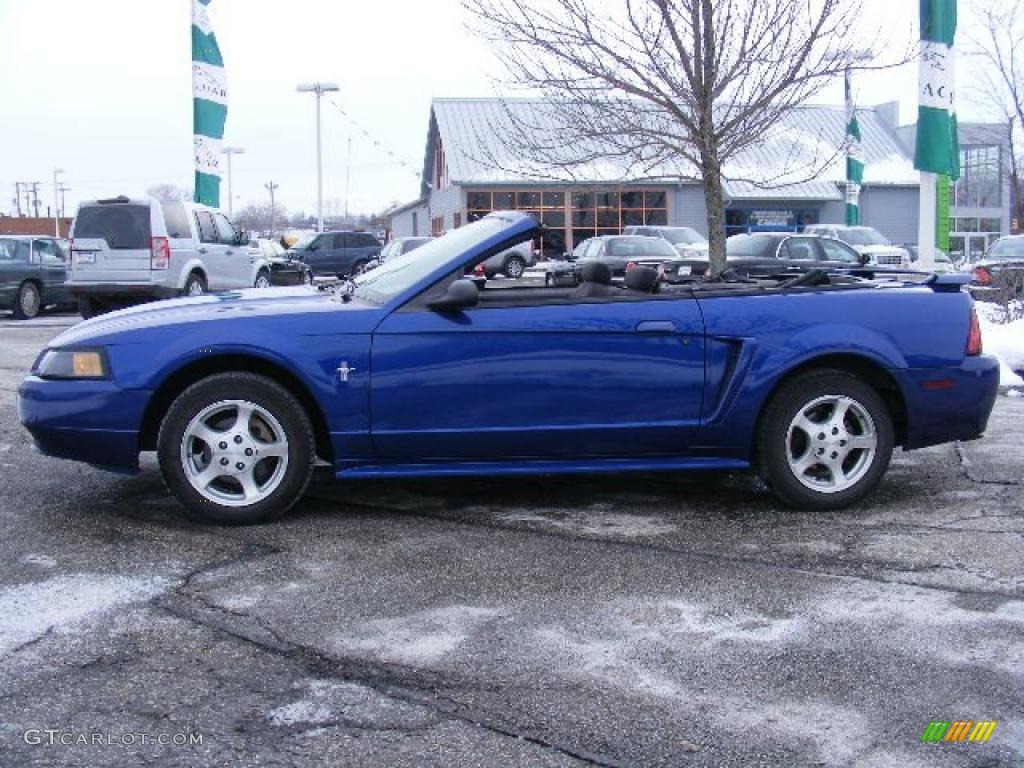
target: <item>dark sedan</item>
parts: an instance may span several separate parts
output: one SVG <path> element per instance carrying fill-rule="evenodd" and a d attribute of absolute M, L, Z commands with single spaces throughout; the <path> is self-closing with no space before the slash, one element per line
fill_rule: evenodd
<path fill-rule="evenodd" d="M 1024 296 L 1024 235 L 1002 237 L 994 242 L 982 259 L 974 263 L 972 271 L 972 282 L 968 289 L 976 299 L 1002 302 Z"/>
<path fill-rule="evenodd" d="M 311 284 L 313 280 L 313 272 L 307 264 L 284 249 L 278 241 L 262 238 L 255 241 L 251 246 L 258 249 L 268 265 L 269 273 L 266 277 L 266 285 L 261 284 L 257 278 L 257 287 L 281 286 L 290 286 L 304 284 Z"/>
<path fill-rule="evenodd" d="M 601 262 L 611 269 L 613 276 L 620 277 L 624 275 L 628 266 L 652 261 L 659 262 L 678 258 L 679 254 L 673 246 L 662 238 L 628 235 L 619 236 L 601 236 L 588 239 L 579 253 L 575 265 L 577 275 L 588 262 Z"/>
<path fill-rule="evenodd" d="M 61 242 L 55 238 L 24 236 L 2 236 L 0 240 L 0 310 L 12 310 L 16 319 L 30 319 L 36 317 L 43 308 L 50 305 L 74 303 L 65 287 L 65 253 Z"/>

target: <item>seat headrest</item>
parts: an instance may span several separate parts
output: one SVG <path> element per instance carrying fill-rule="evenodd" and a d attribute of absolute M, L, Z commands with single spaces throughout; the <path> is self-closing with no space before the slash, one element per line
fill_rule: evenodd
<path fill-rule="evenodd" d="M 633 266 L 626 271 L 625 278 L 625 285 L 627 289 L 648 293 L 653 293 L 658 283 L 658 273 L 656 269 L 646 266 Z"/>
<path fill-rule="evenodd" d="M 594 261 L 588 261 L 582 266 L 581 273 L 582 282 L 590 282 L 608 285 L 612 284 L 612 273 L 609 267 L 605 263 Z"/>

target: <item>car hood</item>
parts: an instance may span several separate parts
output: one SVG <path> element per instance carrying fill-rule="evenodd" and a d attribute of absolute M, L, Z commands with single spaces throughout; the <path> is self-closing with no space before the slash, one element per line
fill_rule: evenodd
<path fill-rule="evenodd" d="M 281 317 L 327 313 L 334 316 L 342 312 L 354 319 L 357 314 L 380 313 L 378 305 L 354 299 L 345 303 L 331 291 L 322 291 L 305 286 L 290 288 L 251 289 L 147 303 L 99 316 L 75 325 L 50 342 L 51 347 L 117 343 L 135 332 L 159 328 L 173 328 L 178 332 L 194 332 L 189 326 L 202 323 L 237 321 L 266 321 Z M 360 323 L 352 323 L 352 332 L 361 332 Z"/>
<path fill-rule="evenodd" d="M 989 260 L 985 259 L 980 260 L 970 265 L 975 268 L 982 267 L 990 271 L 996 271 L 1000 269 L 1019 269 L 1024 268 L 1024 257 L 1020 258 L 1002 259 L 993 259 Z"/>

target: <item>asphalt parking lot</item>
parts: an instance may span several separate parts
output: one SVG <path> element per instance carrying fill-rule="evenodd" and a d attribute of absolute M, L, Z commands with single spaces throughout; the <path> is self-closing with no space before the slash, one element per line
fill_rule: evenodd
<path fill-rule="evenodd" d="M 862 508 L 814 515 L 783 510 L 745 476 L 705 475 L 395 481 L 337 485 L 322 478 L 281 524 L 238 530 L 201 527 L 181 518 L 149 456 L 140 476 L 124 477 L 38 456 L 17 421 L 13 399 L 18 380 L 41 346 L 74 318 L 48 317 L 28 323 L 0 322 L 0 766 L 426 766 L 1001 766 L 1024 765 L 1024 440 L 1024 400 L 1000 396 L 987 438 L 977 442 L 897 455 L 883 487 Z M 921 734 L 931 720 L 996 720 L 988 743 L 921 743 Z M 202 743 L 174 744 L 184 734 Z"/>

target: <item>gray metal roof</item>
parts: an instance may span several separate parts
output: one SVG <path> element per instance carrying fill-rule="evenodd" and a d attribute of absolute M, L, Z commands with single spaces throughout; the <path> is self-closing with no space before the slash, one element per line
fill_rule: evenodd
<path fill-rule="evenodd" d="M 547 116 L 543 101 L 532 99 L 479 98 L 475 99 L 437 99 L 433 101 L 430 136 L 425 161 L 425 180 L 430 178 L 433 136 L 439 134 L 444 146 L 450 181 L 461 184 L 542 183 L 557 180 L 580 183 L 623 182 L 639 180 L 625 165 L 614 160 L 598 159 L 573 168 L 572 172 L 545 167 L 520 156 L 514 138 L 518 127 L 528 126 L 542 140 L 557 130 Z M 843 107 L 805 106 L 791 112 L 772 134 L 725 165 L 726 191 L 732 198 L 817 199 L 841 199 L 838 184 L 845 179 L 845 155 L 840 151 L 845 137 L 846 120 Z M 907 152 L 892 129 L 873 109 L 858 110 L 866 184 L 914 185 L 919 177 Z M 695 180 L 696 173 L 682 161 L 650 170 L 643 179 Z M 574 149 L 580 158 L 589 156 L 595 145 L 579 144 Z"/>

